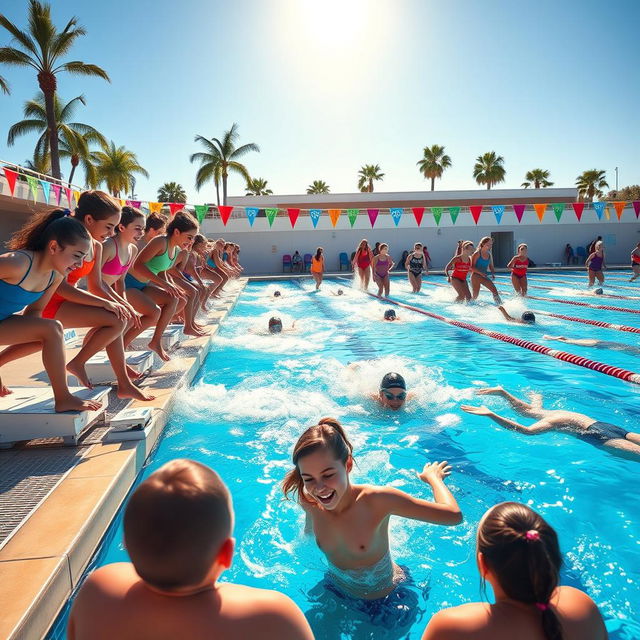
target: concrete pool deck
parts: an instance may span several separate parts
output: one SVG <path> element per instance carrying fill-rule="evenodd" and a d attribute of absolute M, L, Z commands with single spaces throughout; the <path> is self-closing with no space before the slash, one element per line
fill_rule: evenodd
<path fill-rule="evenodd" d="M 242 278 L 225 299 L 207 314 L 210 336 L 186 339 L 172 355 L 172 359 L 146 377 L 140 386 L 157 396 L 152 402 L 133 402 L 128 406 L 149 406 L 155 409 L 151 430 L 146 439 L 108 443 L 103 441 L 108 427 L 95 426 L 87 430 L 76 447 L 64 447 L 58 439 L 31 441 L 0 452 L 0 520 L 5 526 L 0 531 L 0 638 L 14 640 L 32 640 L 43 637 L 75 588 L 113 518 L 163 431 L 170 411 L 182 388 L 193 380 L 208 353 L 219 324 L 234 306 L 247 281 Z M 40 354 L 3 366 L 3 374 L 9 385 L 42 386 L 49 384 L 42 370 Z M 126 403 L 111 393 L 108 412 L 120 410 Z"/>

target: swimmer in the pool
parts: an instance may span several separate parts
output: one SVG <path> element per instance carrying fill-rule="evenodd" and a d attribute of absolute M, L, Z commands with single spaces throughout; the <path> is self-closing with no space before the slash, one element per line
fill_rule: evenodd
<path fill-rule="evenodd" d="M 314 534 L 318 545 L 328 559 L 328 579 L 336 590 L 355 598 L 370 600 L 386 597 L 405 577 L 404 572 L 392 560 L 389 547 L 389 520 L 392 515 L 442 525 L 456 525 L 462 521 L 462 514 L 457 502 L 443 481 L 452 471 L 446 462 L 427 463 L 418 477 L 433 490 L 434 502 L 421 499 L 389 486 L 353 485 L 349 478 L 353 465 L 353 448 L 339 422 L 331 418 L 324 418 L 316 425 L 306 430 L 295 445 L 292 458 L 294 468 L 287 473 L 282 486 L 285 496 L 295 498 L 306 513 L 306 531 Z"/>
<path fill-rule="evenodd" d="M 255 334 L 261 335 L 276 334 L 291 332 L 296 331 L 295 324 L 295 320 L 290 328 L 284 328 L 281 318 L 276 316 L 274 316 L 269 319 L 267 327 L 267 331 L 261 328 L 255 328 L 253 327 L 249 328 L 249 332 Z"/>
<path fill-rule="evenodd" d="M 594 339 L 576 339 L 559 336 L 544 335 L 543 339 L 560 341 L 569 344 L 581 346 L 601 348 L 628 353 L 634 355 L 640 354 L 640 347 L 617 342 Z"/>
<path fill-rule="evenodd" d="M 414 398 L 416 393 L 407 392 L 405 379 L 399 374 L 395 372 L 389 372 L 382 378 L 378 394 L 372 394 L 372 398 L 379 402 L 382 406 L 396 411 L 403 407 L 406 401 Z"/>
<path fill-rule="evenodd" d="M 275 292 L 274 290 L 273 297 L 279 297 L 281 296 L 281 292 L 279 290 L 276 290 Z"/>
<path fill-rule="evenodd" d="M 383 319 L 384 321 L 393 322 L 401 321 L 400 320 L 399 316 L 397 316 L 395 310 L 393 309 L 388 309 L 384 311 Z"/>
<path fill-rule="evenodd" d="M 532 325 L 535 324 L 536 320 L 534 313 L 530 311 L 526 311 L 522 313 L 520 319 L 510 315 L 502 305 L 497 307 L 507 321 L 518 324 Z"/>
<path fill-rule="evenodd" d="M 468 413 L 488 417 L 501 426 L 528 435 L 534 435 L 553 430 L 568 432 L 591 444 L 604 447 L 612 454 L 640 461 L 640 434 L 628 431 L 618 426 L 609 423 L 598 421 L 584 414 L 566 410 L 548 410 L 542 408 L 542 395 L 532 393 L 532 402 L 528 403 L 515 397 L 500 386 L 476 390 L 477 395 L 499 395 L 506 399 L 517 412 L 524 416 L 536 419 L 535 423 L 529 426 L 522 425 L 510 419 L 499 416 L 486 407 L 475 407 L 461 404 L 461 409 Z"/>
<path fill-rule="evenodd" d="M 344 291 L 342 289 L 338 289 L 337 292 L 333 292 L 332 290 L 331 294 L 335 296 L 340 296 L 344 295 Z"/>

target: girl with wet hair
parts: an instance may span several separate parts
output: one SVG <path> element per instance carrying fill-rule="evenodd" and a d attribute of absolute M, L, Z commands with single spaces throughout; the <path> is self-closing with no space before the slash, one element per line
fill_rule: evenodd
<path fill-rule="evenodd" d="M 527 244 L 522 243 L 517 246 L 517 253 L 510 261 L 506 267 L 512 270 L 511 276 L 512 284 L 516 293 L 526 298 L 528 285 L 527 276 L 527 270 L 529 265 L 528 250 Z"/>
<path fill-rule="evenodd" d="M 491 293 L 496 304 L 498 305 L 503 304 L 493 281 L 495 278 L 495 270 L 491 250 L 493 242 L 492 237 L 482 237 L 472 257 L 471 262 L 471 291 L 473 300 L 478 298 L 481 285 L 488 289 Z M 488 276 L 491 271 L 491 278 Z"/>
<path fill-rule="evenodd" d="M 322 247 L 318 247 L 315 254 L 312 258 L 312 261 L 310 269 L 311 274 L 315 282 L 316 286 L 316 291 L 318 291 L 322 282 L 325 267 L 324 256 Z"/>
<path fill-rule="evenodd" d="M 607 633 L 601 616 L 594 602 L 583 592 L 572 587 L 559 586 L 559 575 L 562 559 L 556 532 L 540 515 L 524 504 L 508 502 L 496 505 L 487 511 L 479 524 L 477 538 L 477 561 L 483 584 L 487 581 L 492 585 L 496 603 L 471 603 L 441 611 L 432 617 L 421 640 L 458 640 L 464 638 L 473 638 L 477 640 L 497 640 L 516 638 L 520 640 L 606 640 Z"/>
<path fill-rule="evenodd" d="M 354 272 L 358 275 L 360 281 L 360 285 L 363 290 L 367 290 L 371 276 L 371 267 L 373 259 L 373 254 L 367 240 L 363 239 L 359 244 L 353 258 L 352 264 Z"/>

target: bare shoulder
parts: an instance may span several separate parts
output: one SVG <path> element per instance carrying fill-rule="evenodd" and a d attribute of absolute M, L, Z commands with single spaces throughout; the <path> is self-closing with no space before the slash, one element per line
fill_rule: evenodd
<path fill-rule="evenodd" d="M 470 603 L 442 610 L 431 618 L 421 640 L 463 640 L 480 637 L 481 632 L 486 629 L 489 618 L 489 605 L 482 603 Z"/>
<path fill-rule="evenodd" d="M 128 587 L 140 581 L 139 577 L 130 563 L 121 562 L 105 565 L 94 570 L 87 578 L 83 584 L 81 590 L 93 593 L 101 593 L 106 594 L 118 591 L 123 587 Z"/>
<path fill-rule="evenodd" d="M 30 257 L 28 254 L 21 251 L 11 251 L 0 255 L 0 267 L 2 271 L 0 277 L 7 278 L 23 276 L 30 263 Z"/>
<path fill-rule="evenodd" d="M 564 617 L 568 617 L 575 620 L 583 620 L 596 617 L 600 619 L 600 613 L 595 603 L 587 594 L 580 590 L 569 586 L 562 586 L 557 589 L 557 606 Z"/>

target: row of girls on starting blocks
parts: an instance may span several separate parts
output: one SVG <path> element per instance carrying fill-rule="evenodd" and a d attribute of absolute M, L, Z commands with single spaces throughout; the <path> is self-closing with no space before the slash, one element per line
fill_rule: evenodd
<path fill-rule="evenodd" d="M 226 282 L 243 272 L 238 260 L 239 246 L 220 239 L 211 243 L 200 233 L 197 220 L 186 210 L 177 211 L 170 221 L 162 214 L 152 213 L 147 217 L 138 209 L 120 205 L 120 201 L 101 191 L 87 191 L 81 194 L 74 212 L 60 209 L 36 215 L 12 236 L 8 244 L 9 251 L 0 255 L 0 345 L 9 345 L 0 352 L 0 366 L 39 351 L 54 393 L 56 411 L 98 409 L 98 403 L 83 400 L 71 394 L 67 385 L 67 373 L 73 374 L 84 386 L 91 387 L 85 368 L 87 360 L 105 348 L 116 377 L 118 397 L 145 400 L 154 399 L 133 384 L 138 373 L 126 365 L 125 350 L 137 336 L 146 330 L 155 327 L 148 346 L 164 361 L 170 359 L 162 345 L 162 335 L 170 322 L 183 323 L 185 335 L 202 336 L 209 331 L 196 320 L 199 311 L 206 311 L 208 299 L 219 296 Z M 82 347 L 67 363 L 62 328 L 88 328 Z M 0 396 L 12 393 L 0 379 Z M 86 290 L 76 286 L 86 277 Z"/>

